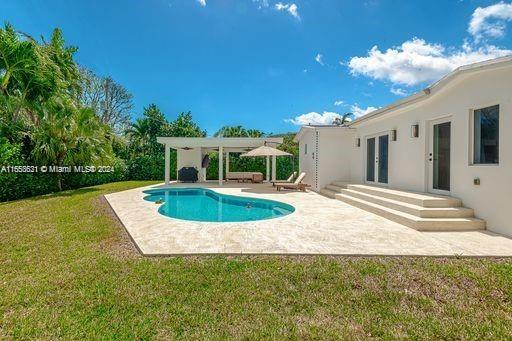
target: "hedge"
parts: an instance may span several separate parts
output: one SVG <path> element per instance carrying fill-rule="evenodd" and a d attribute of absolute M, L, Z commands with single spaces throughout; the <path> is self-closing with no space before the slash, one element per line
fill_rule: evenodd
<path fill-rule="evenodd" d="M 31 164 L 22 158 L 19 145 L 13 145 L 1 139 L 0 144 L 0 202 L 13 200 L 56 192 L 59 190 L 58 185 L 57 173 L 18 173 L 1 171 L 1 166 L 21 166 Z M 66 173 L 62 174 L 62 189 L 74 189 L 87 186 L 91 186 L 111 182 L 126 180 L 126 166 L 124 161 L 120 159 L 115 159 L 109 164 L 114 168 L 114 172 L 102 173 L 97 172 L 85 173 Z"/>
<path fill-rule="evenodd" d="M 63 173 L 62 178 L 62 188 L 66 190 L 125 180 L 164 180 L 164 155 L 142 155 L 126 161 L 117 158 L 109 165 L 114 168 L 114 172 L 102 173 L 95 172 L 91 173 Z M 0 202 L 13 200 L 50 193 L 58 191 L 57 178 L 56 173 L 16 173 L 0 172 Z M 243 158 L 236 154 L 230 154 L 230 171 L 254 171 L 263 173 L 266 177 L 266 162 L 265 157 Z M 277 157 L 276 173 L 277 179 L 286 179 L 294 171 L 298 171 L 298 156 Z M 4 146 L 0 146 L 2 153 L 0 157 L 0 166 L 5 165 L 26 165 L 29 164 L 20 157 L 19 146 Z M 218 153 L 210 153 L 210 165 L 207 169 L 207 179 L 218 179 Z M 176 151 L 171 151 L 170 170 L 176 170 L 177 158 Z M 171 171 L 171 181 L 176 179 L 176 172 Z"/>

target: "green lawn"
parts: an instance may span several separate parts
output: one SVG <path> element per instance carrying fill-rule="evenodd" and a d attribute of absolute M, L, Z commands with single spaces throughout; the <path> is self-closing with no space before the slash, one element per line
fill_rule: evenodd
<path fill-rule="evenodd" d="M 380 337 L 385 338 L 407 337 L 420 338 L 506 338 L 512 336 L 512 264 L 510 260 L 480 259 L 310 257 L 261 256 L 257 257 L 202 257 L 144 258 L 138 254 L 103 198 L 103 194 L 145 185 L 150 182 L 123 182 L 0 204 L 0 338 L 184 338 L 334 338 L 350 336 L 354 338 Z"/>

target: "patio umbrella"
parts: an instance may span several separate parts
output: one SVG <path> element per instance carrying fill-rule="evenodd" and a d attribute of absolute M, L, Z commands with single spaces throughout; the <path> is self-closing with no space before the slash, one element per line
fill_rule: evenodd
<path fill-rule="evenodd" d="M 272 147 L 266 146 L 261 146 L 259 147 L 254 149 L 246 153 L 239 155 L 242 157 L 249 157 L 268 156 L 289 156 L 293 154 L 288 153 Z"/>

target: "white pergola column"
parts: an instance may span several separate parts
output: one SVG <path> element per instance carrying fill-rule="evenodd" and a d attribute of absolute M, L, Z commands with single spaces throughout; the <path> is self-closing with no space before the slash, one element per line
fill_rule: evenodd
<path fill-rule="evenodd" d="M 276 157 L 274 154 L 272 157 L 272 181 L 275 182 L 276 180 Z"/>
<path fill-rule="evenodd" d="M 266 158 L 266 182 L 270 182 L 270 156 L 267 155 Z"/>
<path fill-rule="evenodd" d="M 166 143 L 165 146 L 165 185 L 169 185 L 170 183 L 170 145 L 169 147 Z"/>
<path fill-rule="evenodd" d="M 230 152 L 226 152 L 226 175 L 229 171 L 229 167 L 230 163 L 229 164 L 230 158 L 229 160 L 230 156 Z"/>
<path fill-rule="evenodd" d="M 223 181 L 223 148 L 221 145 L 219 148 L 219 153 L 218 157 L 219 161 L 219 172 L 218 170 L 219 176 L 219 185 L 222 185 Z"/>

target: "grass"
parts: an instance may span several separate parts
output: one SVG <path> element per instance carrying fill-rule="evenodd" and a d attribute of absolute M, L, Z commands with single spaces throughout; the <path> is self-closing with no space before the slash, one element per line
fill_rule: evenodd
<path fill-rule="evenodd" d="M 507 259 L 479 259 L 308 257 L 261 256 L 257 257 L 211 257 L 144 258 L 137 253 L 130 240 L 102 198 L 103 194 L 141 186 L 149 182 L 122 182 L 0 204 L 0 338 L 98 338 L 181 339 L 202 338 L 314 338 L 319 339 L 348 338 L 435 338 L 452 339 L 509 338 L 512 334 L 512 262 Z"/>

